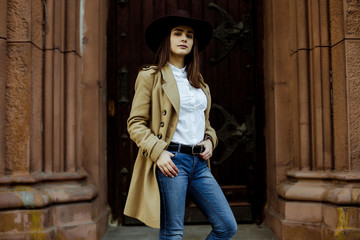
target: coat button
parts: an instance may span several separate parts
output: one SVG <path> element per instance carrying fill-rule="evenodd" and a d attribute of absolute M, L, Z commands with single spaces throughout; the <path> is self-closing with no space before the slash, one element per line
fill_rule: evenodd
<path fill-rule="evenodd" d="M 147 155 L 149 154 L 145 151 L 143 151 L 142 155 L 145 157 L 149 156 Z"/>
<path fill-rule="evenodd" d="M 160 125 L 160 127 L 164 127 L 164 122 L 161 122 Z"/>
<path fill-rule="evenodd" d="M 163 110 L 162 114 L 165 115 L 166 115 L 167 111 L 165 110 Z"/>
<path fill-rule="evenodd" d="M 158 137 L 160 140 L 162 138 L 162 134 L 159 134 Z"/>

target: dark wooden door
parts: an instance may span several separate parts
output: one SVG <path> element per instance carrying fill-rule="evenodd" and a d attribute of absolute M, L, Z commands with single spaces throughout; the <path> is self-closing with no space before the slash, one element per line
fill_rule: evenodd
<path fill-rule="evenodd" d="M 258 222 L 262 220 L 262 211 L 265 199 L 265 169 L 263 127 L 263 108 L 262 41 L 261 3 L 254 0 L 229 0 L 225 1 L 185 0 L 172 1 L 160 0 L 114 0 L 110 2 L 108 24 L 108 80 L 107 84 L 108 102 L 108 130 L 107 134 L 108 158 L 108 199 L 114 219 L 119 219 L 126 223 L 133 223 L 131 219 L 123 217 L 122 213 L 126 198 L 137 150 L 136 146 L 129 137 L 126 128 L 126 123 L 129 113 L 134 90 L 134 84 L 139 68 L 144 64 L 152 64 L 154 55 L 147 47 L 144 40 L 144 31 L 147 25 L 154 18 L 174 12 L 178 8 L 188 10 L 193 17 L 202 18 L 208 20 L 214 28 L 214 37 L 209 46 L 201 55 L 201 64 L 202 73 L 211 90 L 213 104 L 210 119 L 212 125 L 217 131 L 219 139 L 219 146 L 215 151 L 212 160 L 212 172 L 222 188 L 239 222 Z M 186 222 L 201 222 L 205 220 L 193 204 L 189 204 L 186 213 Z"/>

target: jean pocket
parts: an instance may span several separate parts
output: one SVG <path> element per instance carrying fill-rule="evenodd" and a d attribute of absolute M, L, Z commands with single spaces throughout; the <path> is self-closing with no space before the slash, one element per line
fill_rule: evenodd
<path fill-rule="evenodd" d="M 174 156 L 171 157 L 172 160 L 175 158 L 178 152 L 176 151 L 168 151 L 174 155 Z"/>

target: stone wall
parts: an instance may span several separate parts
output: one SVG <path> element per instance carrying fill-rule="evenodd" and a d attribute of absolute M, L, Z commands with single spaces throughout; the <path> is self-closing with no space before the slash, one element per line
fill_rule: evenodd
<path fill-rule="evenodd" d="M 360 143 L 359 118 L 360 108 L 359 104 L 360 88 L 360 47 L 359 37 L 360 5 L 358 0 L 333 0 L 293 1 L 284 0 L 280 1 L 265 1 L 265 67 L 267 114 L 266 139 L 267 137 L 268 201 L 266 212 L 266 221 L 280 239 L 360 239 L 359 211 L 360 195 L 359 149 Z"/>
<path fill-rule="evenodd" d="M 105 129 L 105 94 L 100 86 L 105 82 L 105 50 L 107 1 L 37 0 L 1 0 L 0 5 L 0 193 L 0 239 L 98 239 L 106 228 L 107 222 L 106 197 Z M 86 31 L 85 26 L 90 30 Z"/>

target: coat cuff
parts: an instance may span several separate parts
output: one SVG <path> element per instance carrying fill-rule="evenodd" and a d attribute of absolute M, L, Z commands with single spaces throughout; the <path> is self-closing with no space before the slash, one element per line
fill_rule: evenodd
<path fill-rule="evenodd" d="M 160 140 L 161 141 L 157 141 L 157 142 L 154 146 L 151 153 L 150 158 L 152 161 L 156 162 L 158 159 L 162 151 L 166 149 L 168 144 L 167 143 L 167 142 Z"/>

